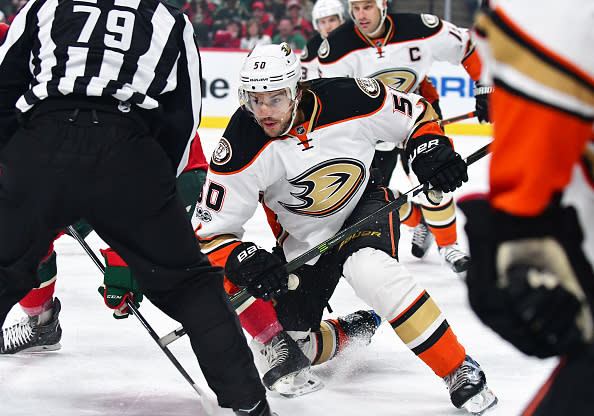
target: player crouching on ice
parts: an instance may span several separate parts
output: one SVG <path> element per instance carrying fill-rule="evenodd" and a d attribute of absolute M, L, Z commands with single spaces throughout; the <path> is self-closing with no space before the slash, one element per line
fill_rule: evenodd
<path fill-rule="evenodd" d="M 397 213 L 389 214 L 296 271 L 300 284 L 296 290 L 288 291 L 288 277 L 280 257 L 242 240 L 245 223 L 252 217 L 260 201 L 264 205 L 283 255 L 289 261 L 334 235 L 341 229 L 378 210 L 394 198 L 390 191 L 377 185 L 370 170 L 376 144 L 379 140 L 402 146 L 419 180 L 445 192 L 453 191 L 467 180 L 466 166 L 437 123 L 437 115 L 421 96 L 399 92 L 374 79 L 341 78 L 319 79 L 300 84 L 300 63 L 288 45 L 284 44 L 257 46 L 247 57 L 240 73 L 240 97 L 243 104 L 232 117 L 212 157 L 202 198 L 197 204 L 194 221 L 196 233 L 211 261 L 225 266 L 227 279 L 239 287 L 245 287 L 254 297 L 275 299 L 278 321 L 287 334 L 297 341 L 305 352 L 311 354 L 311 330 L 320 331 L 322 313 L 342 275 L 352 287 L 356 294 L 392 325 L 399 338 L 446 383 L 453 405 L 478 414 L 498 401 L 487 385 L 484 372 L 459 343 L 443 314 L 428 293 L 398 261 L 399 222 Z M 238 310 L 242 324 L 258 325 L 258 314 Z M 245 306 L 245 311 L 257 303 L 270 304 L 259 300 Z M 288 354 L 283 360 L 295 358 Z"/>

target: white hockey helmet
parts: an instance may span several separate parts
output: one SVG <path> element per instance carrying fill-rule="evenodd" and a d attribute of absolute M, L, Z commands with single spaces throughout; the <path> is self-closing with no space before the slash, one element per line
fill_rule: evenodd
<path fill-rule="evenodd" d="M 278 90 L 285 88 L 289 91 L 289 96 L 293 101 L 297 96 L 297 84 L 301 77 L 301 66 L 300 61 L 287 43 L 285 42 L 279 44 L 257 45 L 248 55 L 240 71 L 240 85 L 239 90 L 240 98 L 243 103 L 247 102 L 246 98 L 246 94 L 250 92 L 268 92 Z"/>
<path fill-rule="evenodd" d="M 378 27 L 371 33 L 374 34 L 379 31 L 383 24 L 385 20 L 387 12 L 387 0 L 379 0 L 375 0 L 376 5 L 380 11 L 381 15 L 380 21 Z M 351 18 L 356 25 L 356 20 L 352 12 L 352 3 L 359 1 L 366 1 L 364 0 L 348 0 L 349 8 L 349 14 Z M 385 5 L 384 6 L 384 1 L 385 1 Z"/>
<path fill-rule="evenodd" d="M 314 29 L 319 32 L 319 28 L 317 22 L 318 19 L 330 16 L 337 15 L 341 23 L 344 22 L 344 9 L 342 4 L 340 0 L 317 0 L 313 7 L 312 12 L 312 18 Z"/>
<path fill-rule="evenodd" d="M 250 93 L 269 92 L 284 90 L 286 94 L 286 110 L 281 109 L 280 112 L 288 110 L 293 107 L 290 120 L 283 135 L 288 133 L 297 114 L 298 94 L 298 83 L 301 78 L 301 66 L 300 61 L 287 43 L 278 44 L 258 45 L 248 54 L 240 71 L 240 78 L 239 97 L 240 101 L 250 112 L 255 113 L 251 105 Z"/>

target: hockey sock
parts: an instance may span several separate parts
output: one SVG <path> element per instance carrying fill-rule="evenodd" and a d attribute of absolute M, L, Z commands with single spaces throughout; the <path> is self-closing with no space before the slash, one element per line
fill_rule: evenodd
<path fill-rule="evenodd" d="M 408 202 L 399 208 L 399 215 L 401 223 L 410 227 L 416 227 L 420 223 L 421 219 L 421 215 L 422 215 L 420 207 L 416 203 Z"/>
<path fill-rule="evenodd" d="M 344 332 L 337 320 L 333 319 L 321 321 L 319 330 L 313 332 L 312 340 L 315 340 L 316 346 L 316 353 L 312 360 L 312 365 L 320 364 L 330 360 L 336 356 L 346 345 L 348 341 L 348 337 Z"/>
<path fill-rule="evenodd" d="M 450 201 L 443 205 L 435 207 L 422 205 L 422 214 L 432 234 L 434 235 L 436 243 L 439 247 L 443 247 L 453 244 L 457 241 L 456 216 L 455 206 L 452 198 Z"/>
<path fill-rule="evenodd" d="M 461 365 L 466 355 L 464 347 L 460 344 L 441 311 L 427 292 L 423 291 L 421 295 L 414 300 L 410 306 L 389 322 L 398 336 L 405 344 L 441 378 L 445 377 Z"/>
<path fill-rule="evenodd" d="M 29 316 L 40 315 L 39 323 L 43 324 L 49 320 L 52 316 L 53 296 L 55 289 L 56 276 L 57 272 L 56 259 L 56 254 L 51 246 L 49 254 L 41 261 L 38 267 L 38 276 L 40 283 L 39 287 L 31 290 L 19 303 L 23 311 Z"/>
<path fill-rule="evenodd" d="M 255 340 L 263 344 L 267 343 L 271 339 L 284 329 L 278 320 L 275 309 L 270 301 L 264 301 L 261 299 L 256 299 L 252 302 L 246 302 L 236 309 L 238 315 L 242 326 Z"/>

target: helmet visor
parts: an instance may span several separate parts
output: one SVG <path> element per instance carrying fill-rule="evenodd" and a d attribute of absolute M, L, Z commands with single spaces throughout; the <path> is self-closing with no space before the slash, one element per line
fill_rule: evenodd
<path fill-rule="evenodd" d="M 249 111 L 258 116 L 268 114 L 281 114 L 286 113 L 290 109 L 293 102 L 289 88 L 282 89 L 268 92 L 249 92 L 242 90 L 241 98 L 242 102 Z"/>

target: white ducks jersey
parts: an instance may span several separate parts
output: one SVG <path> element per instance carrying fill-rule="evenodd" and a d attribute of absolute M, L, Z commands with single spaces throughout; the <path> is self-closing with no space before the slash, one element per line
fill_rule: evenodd
<path fill-rule="evenodd" d="M 260 200 L 267 208 L 271 225 L 289 261 L 337 233 L 358 202 L 366 187 L 376 144 L 380 139 L 403 147 L 410 138 L 422 134 L 423 126 L 436 125 L 437 115 L 421 96 L 396 91 L 373 79 L 347 78 L 316 79 L 307 84 L 300 106 L 305 112 L 305 122 L 292 128 L 287 135 L 276 138 L 268 137 L 250 113 L 240 107 L 234 114 L 213 154 L 201 201 L 197 205 L 192 223 L 205 252 L 211 252 L 243 237 L 245 224 L 254 214 Z"/>
<path fill-rule="evenodd" d="M 352 21 L 342 25 L 329 34 L 328 38 L 324 40 L 318 50 L 320 76 L 327 77 L 347 76 L 354 77 L 370 77 L 380 79 L 387 85 L 402 91 L 415 91 L 419 84 L 425 77 L 435 61 L 444 61 L 455 65 L 462 64 L 474 81 L 478 80 L 480 73 L 480 61 L 471 41 L 469 31 L 442 20 L 432 14 L 388 14 L 385 20 L 386 30 L 382 37 L 372 40 L 360 31 Z"/>

